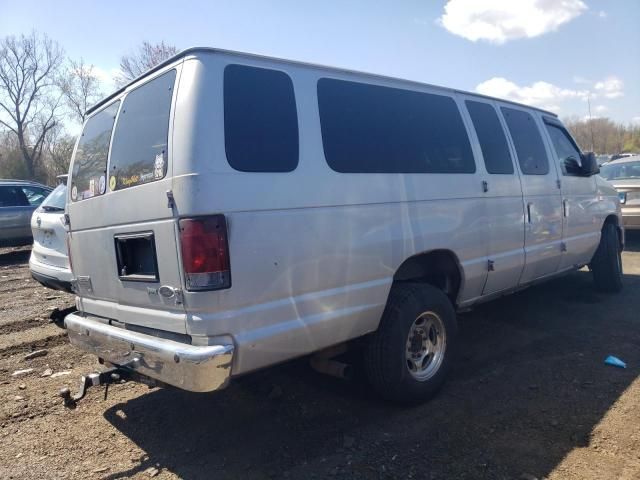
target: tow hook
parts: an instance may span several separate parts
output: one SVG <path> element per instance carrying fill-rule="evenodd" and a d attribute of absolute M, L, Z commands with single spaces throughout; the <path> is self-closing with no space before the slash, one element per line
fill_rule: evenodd
<path fill-rule="evenodd" d="M 85 397 L 89 388 L 102 385 L 106 386 L 104 398 L 106 400 L 108 392 L 108 385 L 116 383 L 122 383 L 131 380 L 139 381 L 149 384 L 151 379 L 142 376 L 127 368 L 119 366 L 107 370 L 102 372 L 96 372 L 81 376 L 79 390 L 76 394 L 72 394 L 69 388 L 62 388 L 59 393 L 64 402 L 64 406 L 73 410 L 79 401 Z"/>

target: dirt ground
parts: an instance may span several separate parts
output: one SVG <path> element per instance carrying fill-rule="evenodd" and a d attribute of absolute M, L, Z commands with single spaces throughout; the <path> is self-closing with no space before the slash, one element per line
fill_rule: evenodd
<path fill-rule="evenodd" d="M 399 408 L 378 401 L 358 378 L 349 382 L 317 374 L 301 359 L 239 379 L 223 392 L 200 394 L 128 384 L 111 387 L 106 401 L 102 390 L 94 389 L 76 410 L 65 410 L 56 394 L 65 384 L 75 389 L 80 375 L 96 368 L 95 359 L 70 346 L 63 330 L 49 319 L 53 311 L 73 305 L 72 296 L 45 289 L 28 277 L 28 250 L 0 249 L 0 479 L 84 478 L 233 479 L 301 478 L 424 479 L 465 478 L 519 479 L 640 479 L 640 235 L 629 238 L 628 249 L 624 254 L 625 288 L 622 294 L 610 296 L 594 293 L 590 273 L 583 271 L 490 303 L 460 317 L 461 344 L 450 380 L 437 399 L 415 408 Z M 610 353 L 627 361 L 627 370 L 606 366 L 603 361 Z M 46 348 L 47 355 L 28 360 L 24 358 L 29 352 Z"/>

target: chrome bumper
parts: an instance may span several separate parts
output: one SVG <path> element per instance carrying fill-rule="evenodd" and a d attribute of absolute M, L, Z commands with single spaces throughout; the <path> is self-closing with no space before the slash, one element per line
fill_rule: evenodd
<path fill-rule="evenodd" d="M 216 390 L 225 387 L 230 377 L 234 346 L 230 344 L 203 346 L 195 346 L 131 331 L 116 327 L 73 313 L 65 317 L 65 325 L 72 344 L 113 364 L 126 367 L 141 374 L 188 391 L 205 392 Z"/>

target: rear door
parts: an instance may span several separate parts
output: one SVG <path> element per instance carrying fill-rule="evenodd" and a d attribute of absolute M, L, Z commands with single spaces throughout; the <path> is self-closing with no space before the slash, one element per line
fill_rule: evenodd
<path fill-rule="evenodd" d="M 185 333 L 185 312 L 182 300 L 180 264 L 177 253 L 176 220 L 167 199 L 167 191 L 171 190 L 172 164 L 171 126 L 174 112 L 172 107 L 177 85 L 178 67 L 172 67 L 144 80 L 87 120 L 75 153 L 70 182 L 70 202 L 68 207 L 71 227 L 71 260 L 83 311 L 125 323 L 181 333 Z"/>
<path fill-rule="evenodd" d="M 524 234 L 525 252 L 525 265 L 519 284 L 525 284 L 558 271 L 562 252 L 562 199 L 560 193 L 560 186 L 556 168 L 549 161 L 537 119 L 527 109 L 512 105 L 503 104 L 500 109 L 507 125 L 520 170 L 525 212 L 525 230 Z"/>
<path fill-rule="evenodd" d="M 0 244 L 10 245 L 17 241 L 31 237 L 30 224 L 31 215 L 35 207 L 31 206 L 26 195 L 20 186 L 16 185 L 0 185 Z"/>
<path fill-rule="evenodd" d="M 465 95 L 465 106 L 469 114 L 485 167 L 484 183 L 485 189 L 486 218 L 489 225 L 487 236 L 488 242 L 488 275 L 482 294 L 486 295 L 517 286 L 524 264 L 524 239 L 523 198 L 519 175 L 515 168 L 511 152 L 502 124 L 493 101 Z"/>

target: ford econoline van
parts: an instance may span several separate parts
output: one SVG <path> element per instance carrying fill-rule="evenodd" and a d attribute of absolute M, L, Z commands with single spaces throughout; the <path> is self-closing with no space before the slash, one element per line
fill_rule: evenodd
<path fill-rule="evenodd" d="M 429 399 L 444 382 L 456 344 L 456 312 L 588 265 L 598 290 L 612 292 L 622 289 L 621 253 L 624 237 L 617 192 L 599 176 L 594 154 L 584 154 L 554 113 L 480 95 L 393 78 L 221 50 L 196 48 L 179 53 L 91 108 L 72 158 L 67 203 L 70 254 L 78 312 L 65 317 L 71 342 L 110 365 L 133 378 L 200 392 L 222 389 L 233 378 L 280 362 L 360 339 L 366 375 L 374 390 L 387 399 L 407 403 Z M 103 374 L 85 382 L 93 385 L 111 381 Z"/>

